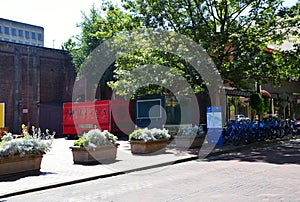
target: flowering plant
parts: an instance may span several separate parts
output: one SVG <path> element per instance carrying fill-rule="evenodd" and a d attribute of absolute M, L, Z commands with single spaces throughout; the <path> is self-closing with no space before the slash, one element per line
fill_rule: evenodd
<path fill-rule="evenodd" d="M 201 126 L 195 126 L 197 125 L 193 126 L 180 127 L 178 132 L 177 135 L 184 136 L 200 136 L 205 134 L 203 130 L 203 127 Z"/>
<path fill-rule="evenodd" d="M 261 94 L 263 98 L 267 99 L 272 97 L 270 93 L 268 91 L 264 90 L 260 90 L 260 94 Z"/>
<path fill-rule="evenodd" d="M 160 140 L 166 139 L 167 140 L 171 137 L 169 133 L 168 134 L 168 130 L 164 129 L 152 128 L 153 129 L 144 128 L 142 129 L 137 129 L 132 132 L 129 136 L 129 140 L 149 141 Z"/>
<path fill-rule="evenodd" d="M 89 148 L 95 148 L 104 145 L 116 145 L 116 142 L 118 138 L 111 133 L 106 130 L 102 131 L 99 129 L 93 129 L 82 135 L 79 139 L 75 141 L 73 145 L 76 146 L 84 147 Z"/>
<path fill-rule="evenodd" d="M 43 154 L 49 151 L 51 147 L 55 135 L 54 131 L 51 135 L 47 129 L 45 133 L 42 132 L 40 128 L 33 128 L 33 132 L 31 136 L 28 132 L 28 131 L 23 128 L 22 127 L 23 133 L 23 137 L 21 138 L 14 138 L 12 134 L 8 133 L 2 137 L 2 139 L 0 143 L 0 158 L 3 158 L 17 155 L 22 156 L 29 154 Z"/>

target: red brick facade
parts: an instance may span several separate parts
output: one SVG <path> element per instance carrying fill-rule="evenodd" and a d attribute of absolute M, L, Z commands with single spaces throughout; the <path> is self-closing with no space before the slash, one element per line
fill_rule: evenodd
<path fill-rule="evenodd" d="M 0 102 L 5 103 L 5 125 L 11 132 L 18 132 L 21 124 L 24 123 L 29 123 L 38 127 L 40 124 L 40 105 L 47 103 L 53 103 L 62 104 L 60 103 L 71 101 L 72 97 L 72 90 L 76 75 L 75 70 L 71 62 L 71 58 L 67 51 L 31 46 L 0 41 Z"/>

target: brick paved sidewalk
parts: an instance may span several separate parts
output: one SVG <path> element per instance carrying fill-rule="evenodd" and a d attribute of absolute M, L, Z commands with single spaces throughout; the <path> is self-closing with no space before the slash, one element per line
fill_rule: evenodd
<path fill-rule="evenodd" d="M 56 187 L 101 178 L 148 169 L 156 167 L 161 167 L 165 169 L 167 165 L 171 165 L 179 162 L 192 160 L 209 156 L 219 155 L 223 153 L 233 152 L 238 150 L 245 149 L 278 143 L 280 141 L 271 141 L 267 142 L 235 147 L 231 146 L 225 146 L 217 148 L 211 148 L 206 144 L 201 149 L 180 150 L 176 148 L 173 142 L 170 143 L 165 153 L 154 155 L 132 155 L 130 149 L 130 144 L 126 141 L 119 141 L 120 145 L 118 149 L 117 157 L 116 161 L 109 164 L 89 165 L 77 165 L 73 164 L 72 153 L 69 147 L 73 144 L 74 140 L 66 140 L 62 138 L 60 139 L 55 139 L 51 151 L 44 155 L 41 166 L 41 171 L 39 175 L 15 177 L 15 178 L 0 179 L 0 198 L 8 197 L 8 196 Z"/>

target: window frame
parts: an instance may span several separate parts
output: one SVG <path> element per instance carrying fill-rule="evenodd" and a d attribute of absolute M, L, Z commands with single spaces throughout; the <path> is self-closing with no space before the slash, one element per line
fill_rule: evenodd
<path fill-rule="evenodd" d="M 22 29 L 18 29 L 18 36 L 23 38 L 24 37 L 24 33 Z"/>
<path fill-rule="evenodd" d="M 36 32 L 31 32 L 31 39 L 36 40 Z"/>
<path fill-rule="evenodd" d="M 12 27 L 11 30 L 11 35 L 13 36 L 17 36 L 17 29 Z"/>
<path fill-rule="evenodd" d="M 10 34 L 9 30 L 9 27 L 6 27 L 5 25 L 4 30 L 4 34 L 9 35 L 10 35 L 9 32 Z"/>
<path fill-rule="evenodd" d="M 25 30 L 25 37 L 26 39 L 30 39 L 30 32 Z"/>

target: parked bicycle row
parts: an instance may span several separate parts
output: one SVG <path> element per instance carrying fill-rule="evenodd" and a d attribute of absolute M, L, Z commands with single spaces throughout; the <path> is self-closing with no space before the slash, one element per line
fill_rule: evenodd
<path fill-rule="evenodd" d="M 235 145 L 254 143 L 252 142 L 264 141 L 268 139 L 270 140 L 272 139 L 283 138 L 284 136 L 291 135 L 296 136 L 299 132 L 296 126 L 296 120 L 288 119 L 284 121 L 274 120 L 270 119 L 262 121 L 254 122 L 249 121 L 233 122 L 227 122 L 223 130 L 222 136 L 224 145 L 229 144 Z"/>

